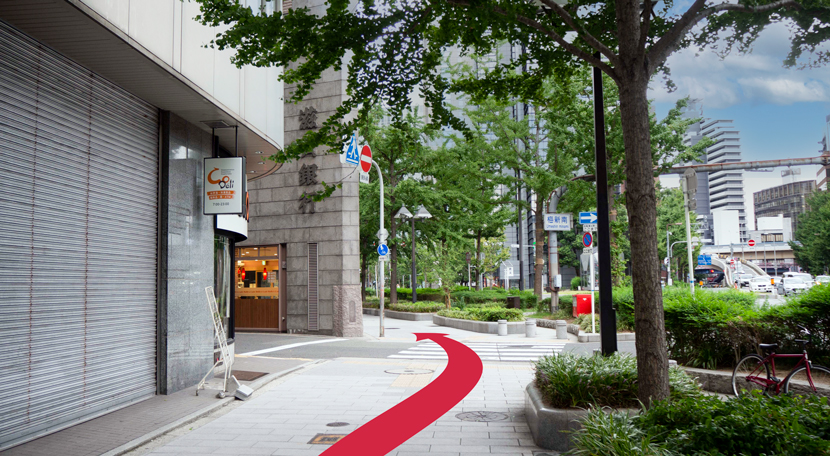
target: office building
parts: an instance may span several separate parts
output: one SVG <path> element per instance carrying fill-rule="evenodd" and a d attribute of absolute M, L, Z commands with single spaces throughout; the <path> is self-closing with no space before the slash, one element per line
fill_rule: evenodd
<path fill-rule="evenodd" d="M 763 218 L 781 216 L 790 220 L 791 232 L 795 233 L 798 227 L 798 216 L 808 210 L 807 199 L 816 189 L 816 182 L 812 180 L 786 183 L 782 185 L 773 187 L 754 193 L 753 198 L 756 222 Z"/>

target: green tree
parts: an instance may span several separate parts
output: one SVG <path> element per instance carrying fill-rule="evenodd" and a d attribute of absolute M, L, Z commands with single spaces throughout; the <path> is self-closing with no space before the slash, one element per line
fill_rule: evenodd
<path fill-rule="evenodd" d="M 418 201 L 425 199 L 430 192 L 430 182 L 413 178 L 414 174 L 422 168 L 426 157 L 432 151 L 425 145 L 437 135 L 434 126 L 426 125 L 416 110 L 407 110 L 400 119 L 389 124 L 384 124 L 385 110 L 377 106 L 359 123 L 361 136 L 372 146 L 373 158 L 377 163 L 383 174 L 386 219 L 384 223 L 389 233 L 388 243 L 390 251 L 390 302 L 397 303 L 398 267 L 398 232 L 400 224 L 406 224 L 406 220 L 393 218 L 401 206 L 409 204 L 410 208 Z M 377 208 L 379 198 L 373 201 L 367 200 L 368 207 Z"/>
<path fill-rule="evenodd" d="M 660 241 L 658 247 L 659 257 L 664 259 L 668 257 L 666 244 L 667 232 L 672 233 L 668 237 L 670 245 L 677 242 L 672 251 L 672 272 L 674 279 L 685 283 L 688 270 L 688 261 L 687 248 L 685 243 L 686 239 L 684 202 L 681 188 L 667 188 L 659 191 L 659 202 L 657 208 L 657 230 Z M 697 224 L 692 221 L 691 228 L 693 237 L 696 237 Z M 697 255 L 701 246 L 693 246 L 693 262 Z"/>
<path fill-rule="evenodd" d="M 359 1 L 355 9 L 347 0 L 329 0 L 324 15 L 306 8 L 265 16 L 234 0 L 198 0 L 201 4 L 201 22 L 224 29 L 214 41 L 219 48 L 235 47 L 234 63 L 283 66 L 283 81 L 297 85 L 290 101 L 303 98 L 327 68 L 343 68 L 349 56 L 348 96 L 335 115 L 272 158 L 285 162 L 324 143 L 337 148 L 345 130 L 352 128 L 352 123 L 342 121 L 355 110 L 359 120 L 381 99 L 389 105 L 394 119 L 401 119 L 410 104 L 409 95 L 419 86 L 436 122 L 462 130 L 466 128 L 444 105 L 444 93 L 453 86 L 440 69 L 443 50 L 454 45 L 483 55 L 505 40 L 522 46 L 522 55 L 499 66 L 499 70 L 477 81 L 482 90 L 489 90 L 501 100 L 517 94 L 535 93 L 547 77 L 568 73 L 578 61 L 587 62 L 607 74 L 619 89 L 622 133 L 625 147 L 626 203 L 630 219 L 633 289 L 638 305 L 635 309 L 639 399 L 646 405 L 669 397 L 668 360 L 661 291 L 656 225 L 656 201 L 647 90 L 653 76 L 661 71 L 668 76 L 667 59 L 676 50 L 693 44 L 714 47 L 725 54 L 735 48 L 746 52 L 767 24 L 787 21 L 793 44 L 785 64 L 795 66 L 804 52 L 814 52 L 819 57 L 806 64 L 820 64 L 830 60 L 830 52 L 816 49 L 830 37 L 830 0 L 742 0 L 738 3 L 696 0 L 683 7 L 672 1 L 632 0 L 599 3 L 592 0 L 574 0 L 562 5 L 550 0 L 520 2 L 513 0 L 441 0 L 377 3 L 373 0 Z"/>
<path fill-rule="evenodd" d="M 490 275 L 499 269 L 502 263 L 510 258 L 510 252 L 508 248 L 504 247 L 505 241 L 503 234 L 501 237 L 484 239 L 482 243 L 482 258 L 479 271 L 480 275 L 476 280 L 479 285 L 478 289 L 482 289 L 480 285 L 482 277 Z"/>
<path fill-rule="evenodd" d="M 417 259 L 427 281 L 439 285 L 447 308 L 451 308 L 451 293 L 460 275 L 466 264 L 465 256 L 467 247 L 464 243 L 439 241 L 430 246 L 422 246 L 417 248 Z"/>
<path fill-rule="evenodd" d="M 798 216 L 798 225 L 795 235 L 795 242 L 789 243 L 794 252 L 797 263 L 813 275 L 827 274 L 830 267 L 830 231 L 830 191 L 817 191 L 807 199 L 808 210 Z"/>

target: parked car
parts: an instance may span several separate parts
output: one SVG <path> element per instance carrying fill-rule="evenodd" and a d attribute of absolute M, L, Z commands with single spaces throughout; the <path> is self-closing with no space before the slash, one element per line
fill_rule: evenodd
<path fill-rule="evenodd" d="M 804 281 L 808 288 L 812 287 L 815 283 L 813 278 L 811 274 L 805 273 L 791 272 L 787 272 L 783 274 L 784 278 L 789 277 L 800 278 Z"/>
<path fill-rule="evenodd" d="M 751 274 L 739 274 L 738 277 L 738 284 L 741 289 L 745 286 L 750 286 L 750 282 L 754 277 L 756 277 Z"/>
<path fill-rule="evenodd" d="M 816 276 L 815 280 L 816 284 L 825 285 L 830 285 L 830 276 L 824 275 L 819 275 L 821 276 Z"/>
<path fill-rule="evenodd" d="M 774 289 L 768 278 L 762 276 L 752 278 L 749 282 L 750 291 L 756 292 L 770 292 Z"/>
<path fill-rule="evenodd" d="M 802 278 L 798 277 L 786 277 L 779 281 L 776 288 L 779 295 L 787 296 L 791 294 L 795 294 L 800 293 L 805 291 L 809 288 Z"/>

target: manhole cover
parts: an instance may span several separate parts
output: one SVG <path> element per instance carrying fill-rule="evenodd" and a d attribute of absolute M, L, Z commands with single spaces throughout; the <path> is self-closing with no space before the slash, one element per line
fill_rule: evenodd
<path fill-rule="evenodd" d="M 390 374 L 401 375 L 410 375 L 429 374 L 434 373 L 434 370 L 428 369 L 415 369 L 408 368 L 404 369 L 394 369 L 386 370 L 385 372 Z"/>
<path fill-rule="evenodd" d="M 334 422 L 326 424 L 326 426 L 331 427 L 337 427 L 348 426 L 349 424 L 350 423 L 342 422 Z"/>
<path fill-rule="evenodd" d="M 508 419 L 508 415 L 504 413 L 485 411 L 477 411 L 473 412 L 466 412 L 457 414 L 455 417 L 463 421 L 482 422 L 502 421 Z"/>

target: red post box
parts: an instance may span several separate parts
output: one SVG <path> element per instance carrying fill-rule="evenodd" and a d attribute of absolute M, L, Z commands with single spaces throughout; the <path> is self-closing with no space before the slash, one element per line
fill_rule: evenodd
<path fill-rule="evenodd" d="M 575 299 L 576 301 L 573 306 L 573 316 L 576 317 L 583 314 L 591 314 L 591 302 L 592 294 L 576 294 Z"/>

